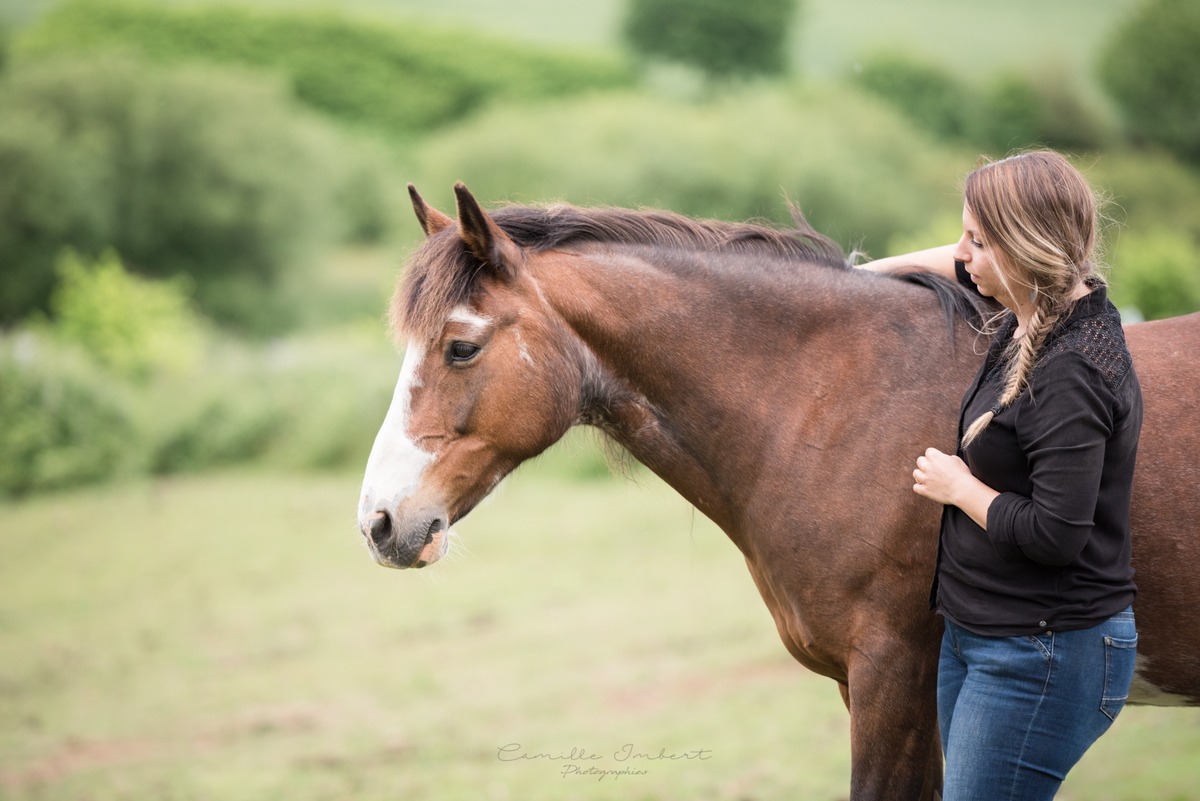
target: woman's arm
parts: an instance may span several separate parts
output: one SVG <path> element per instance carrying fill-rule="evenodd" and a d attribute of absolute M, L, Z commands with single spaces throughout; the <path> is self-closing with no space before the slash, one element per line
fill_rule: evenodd
<path fill-rule="evenodd" d="M 956 243 L 905 254 L 888 257 L 856 265 L 857 268 L 873 271 L 887 271 L 906 268 L 915 268 L 938 274 L 952 280 L 956 279 L 955 266 L 953 253 L 957 247 Z"/>
<path fill-rule="evenodd" d="M 1077 559 L 1095 528 L 1095 516 L 1104 469 L 1107 444 L 1113 431 L 1112 394 L 1098 368 L 1078 352 L 1068 352 L 1041 366 L 1029 390 L 1036 403 L 1022 410 L 1019 436 L 1030 472 L 1031 496 L 996 491 L 974 476 L 961 458 L 929 448 L 919 459 L 914 473 L 914 492 L 939 503 L 957 506 L 981 528 L 992 542 L 1014 547 L 1031 560 L 1044 565 L 1063 566 Z"/>
<path fill-rule="evenodd" d="M 1069 351 L 1040 364 L 1028 390 L 1033 401 L 1021 411 L 1017 433 L 1027 461 L 1032 492 L 1029 498 L 1010 492 L 1001 493 L 989 506 L 987 536 L 997 543 L 1008 543 L 1039 564 L 1063 566 L 1077 558 L 1095 530 L 1095 517 L 1115 422 L 1115 398 L 1102 369 L 1078 351 Z"/>

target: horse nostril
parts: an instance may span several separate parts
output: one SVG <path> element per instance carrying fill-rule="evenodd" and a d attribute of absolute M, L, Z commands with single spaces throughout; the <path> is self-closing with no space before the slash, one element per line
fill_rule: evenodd
<path fill-rule="evenodd" d="M 383 544 L 391 534 L 391 523 L 390 516 L 384 511 L 377 511 L 368 521 L 364 532 L 377 546 Z"/>

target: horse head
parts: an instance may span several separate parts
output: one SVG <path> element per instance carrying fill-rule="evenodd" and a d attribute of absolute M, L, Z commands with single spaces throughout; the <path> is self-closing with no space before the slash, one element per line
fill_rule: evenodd
<path fill-rule="evenodd" d="M 578 418 L 581 380 L 578 355 L 564 323 L 549 309 L 524 265 L 531 255 L 508 236 L 461 183 L 456 188 L 458 220 L 430 208 L 410 184 L 413 207 L 427 238 L 414 254 L 392 306 L 393 324 L 407 343 L 395 394 L 368 459 L 358 511 L 359 526 L 377 563 L 391 568 L 424 567 L 447 553 L 450 529 L 518 465 L 556 442 Z"/>

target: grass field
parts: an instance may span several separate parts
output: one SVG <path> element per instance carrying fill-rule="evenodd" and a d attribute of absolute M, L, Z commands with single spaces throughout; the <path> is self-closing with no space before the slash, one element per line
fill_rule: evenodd
<path fill-rule="evenodd" d="M 568 450 L 523 470 L 463 524 L 450 560 L 421 572 L 393 572 L 372 565 L 352 522 L 359 477 L 229 473 L 48 496 L 0 508 L 0 799 L 28 799 L 346 799 L 517 800 L 836 799 L 846 797 L 849 766 L 848 721 L 833 684 L 804 671 L 786 656 L 735 548 L 652 476 L 579 481 Z M 1077 770 L 1061 797 L 1068 799 L 1191 799 L 1200 795 L 1200 715 L 1194 710 L 1131 709 Z"/>

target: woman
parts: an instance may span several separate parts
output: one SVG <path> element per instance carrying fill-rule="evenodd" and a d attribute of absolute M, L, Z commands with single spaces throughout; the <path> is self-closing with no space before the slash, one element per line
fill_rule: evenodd
<path fill-rule="evenodd" d="M 962 238 L 954 245 L 862 265 L 877 270 L 909 263 L 956 278 L 1003 305 L 986 360 L 962 401 L 958 450 L 955 456 L 930 448 L 916 460 L 914 492 L 944 505 L 932 602 L 946 623 L 937 678 L 939 722 L 946 764 L 943 799 L 1051 799 L 1072 766 L 1110 725 L 1124 704 L 1133 675 L 1137 636 L 1131 604 L 1136 593 L 1130 561 L 1129 504 L 1143 402 L 1116 311 L 1092 260 L 1098 228 L 1096 200 L 1084 178 L 1059 154 L 1040 150 L 988 164 L 969 174 L 965 184 Z"/>

